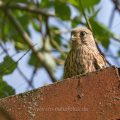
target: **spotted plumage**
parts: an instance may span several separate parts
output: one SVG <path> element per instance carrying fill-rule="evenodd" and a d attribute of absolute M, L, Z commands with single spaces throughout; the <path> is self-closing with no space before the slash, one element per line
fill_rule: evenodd
<path fill-rule="evenodd" d="M 72 48 L 71 49 L 69 53 L 65 62 L 64 69 L 64 78 L 68 78 L 76 75 L 85 74 L 87 73 L 96 71 L 103 68 L 107 67 L 107 61 L 105 59 L 101 54 L 99 50 L 98 50 L 93 37 L 92 33 L 89 29 L 85 28 L 75 28 L 71 33 Z"/>

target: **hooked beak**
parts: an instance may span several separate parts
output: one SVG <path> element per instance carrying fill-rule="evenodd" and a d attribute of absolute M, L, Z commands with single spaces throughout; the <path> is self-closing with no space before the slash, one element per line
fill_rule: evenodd
<path fill-rule="evenodd" d="M 76 39 L 75 35 L 73 35 L 75 34 L 71 35 L 71 41 L 75 41 Z"/>

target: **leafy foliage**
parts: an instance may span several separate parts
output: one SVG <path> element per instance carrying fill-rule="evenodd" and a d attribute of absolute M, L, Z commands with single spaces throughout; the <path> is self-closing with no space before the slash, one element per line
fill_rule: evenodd
<path fill-rule="evenodd" d="M 69 6 L 64 2 L 63 1 L 55 1 L 54 7 L 55 6 L 55 13 L 56 13 L 56 15 L 60 18 L 64 20 L 70 20 L 70 16 L 71 14 L 70 14 L 70 9 Z M 61 7 L 63 7 L 61 8 Z M 62 10 L 61 10 L 62 9 Z"/>
<path fill-rule="evenodd" d="M 108 48 L 110 37 L 112 34 L 112 32 L 106 27 L 101 23 L 100 23 L 92 18 L 91 17 L 90 22 L 93 27 L 91 28 L 93 28 L 93 32 L 95 35 L 95 36 L 98 40 L 99 41 L 100 41 L 105 48 Z"/>
<path fill-rule="evenodd" d="M 16 94 L 15 93 L 15 90 L 4 81 L 3 80 L 1 76 L 0 78 L 0 98 L 6 97 L 12 95 Z"/>
<path fill-rule="evenodd" d="M 86 8 L 89 9 L 87 8 L 92 8 L 101 1 L 99 0 L 91 0 L 93 1 L 89 0 L 86 0 L 82 1 L 83 6 L 85 10 Z M 82 5 L 80 5 L 80 0 L 68 0 L 68 2 L 80 10 L 81 10 L 81 7 Z"/>
<path fill-rule="evenodd" d="M 10 58 L 12 57 L 7 56 L 3 59 L 5 60 L 1 63 L 0 64 L 0 74 L 1 76 L 6 75 L 11 73 L 16 69 L 17 65 L 17 63 Z M 10 63 L 10 64 L 9 65 L 9 63 Z"/>

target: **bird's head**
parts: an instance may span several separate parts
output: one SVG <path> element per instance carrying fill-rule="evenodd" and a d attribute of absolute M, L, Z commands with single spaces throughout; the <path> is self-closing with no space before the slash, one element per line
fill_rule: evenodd
<path fill-rule="evenodd" d="M 94 48 L 95 43 L 92 33 L 89 29 L 85 28 L 76 28 L 72 30 L 71 34 L 72 48 L 75 48 L 76 49 L 80 47 L 85 45 L 89 46 L 93 46 Z"/>

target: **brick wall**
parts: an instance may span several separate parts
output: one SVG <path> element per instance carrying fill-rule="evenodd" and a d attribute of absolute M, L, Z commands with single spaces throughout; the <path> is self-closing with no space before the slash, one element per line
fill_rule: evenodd
<path fill-rule="evenodd" d="M 0 100 L 0 120 L 120 120 L 120 83 L 119 78 L 118 69 L 114 67 L 110 67 L 100 71 L 92 73 L 82 76 L 83 77 L 78 76 L 61 81 L 32 91 L 25 93 L 13 96 L 7 97 L 9 98 L 4 98 Z"/>

